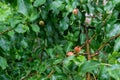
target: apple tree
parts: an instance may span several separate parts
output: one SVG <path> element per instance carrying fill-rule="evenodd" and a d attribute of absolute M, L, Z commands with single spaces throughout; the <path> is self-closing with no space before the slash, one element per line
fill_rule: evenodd
<path fill-rule="evenodd" d="M 120 80 L 120 22 L 120 0 L 1 0 L 0 3 L 0 55 L 0 80 Z"/>

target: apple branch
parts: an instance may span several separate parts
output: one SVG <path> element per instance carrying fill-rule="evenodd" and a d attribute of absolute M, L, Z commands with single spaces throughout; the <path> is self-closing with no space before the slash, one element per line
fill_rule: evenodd
<path fill-rule="evenodd" d="M 50 78 L 51 76 L 54 72 L 54 70 L 53 70 L 48 74 L 47 78 Z"/>
<path fill-rule="evenodd" d="M 97 34 L 96 33 L 90 38 L 89 42 L 90 42 L 94 39 Z"/>
<path fill-rule="evenodd" d="M 89 44 L 89 39 L 88 30 L 86 26 L 84 26 L 85 28 L 86 40 L 86 53 L 89 55 L 87 57 L 89 61 L 91 59 L 90 52 L 90 51 L 89 47 L 90 49 Z"/>
<path fill-rule="evenodd" d="M 81 41 L 80 40 L 81 29 L 79 27 L 79 33 L 77 42 Z"/>
<path fill-rule="evenodd" d="M 14 29 L 15 28 L 12 28 L 8 29 L 4 31 L 0 32 L 0 35 L 4 34 Z"/>
<path fill-rule="evenodd" d="M 90 48 L 89 44 L 90 45 L 89 39 L 88 30 L 86 26 L 84 25 L 83 25 L 86 36 L 86 50 L 87 56 L 87 60 L 91 60 L 90 49 L 88 48 Z M 90 73 L 86 73 L 86 80 L 90 80 L 91 78 L 91 77 Z"/>
<path fill-rule="evenodd" d="M 110 41 L 116 38 L 120 37 L 120 33 L 114 36 L 110 37 L 110 39 L 103 43 L 98 49 L 95 54 L 92 54 L 91 57 L 93 57 L 99 55 L 99 51 L 105 47 L 109 41 Z"/>
<path fill-rule="evenodd" d="M 94 39 L 97 34 L 96 33 L 89 39 L 89 43 Z M 83 48 L 86 44 L 88 42 L 82 43 L 84 44 L 80 47 Z"/>

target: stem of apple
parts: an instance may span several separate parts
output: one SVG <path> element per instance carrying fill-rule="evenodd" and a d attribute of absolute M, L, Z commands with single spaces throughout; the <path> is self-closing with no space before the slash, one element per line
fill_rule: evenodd
<path fill-rule="evenodd" d="M 86 26 L 82 26 L 84 27 L 84 29 L 86 36 L 86 50 L 87 56 L 87 60 L 91 60 L 90 49 L 88 48 L 90 48 L 89 44 L 90 46 L 89 37 L 88 33 L 89 35 L 88 30 Z M 86 80 L 90 80 L 91 78 L 90 73 L 87 73 L 86 76 Z"/>

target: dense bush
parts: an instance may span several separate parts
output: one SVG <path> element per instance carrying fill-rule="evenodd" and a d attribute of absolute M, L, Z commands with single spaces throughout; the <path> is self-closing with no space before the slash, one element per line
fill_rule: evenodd
<path fill-rule="evenodd" d="M 120 0 L 107 0 L 109 1 L 103 0 L 1 0 L 0 3 L 0 55 L 0 80 L 120 80 L 120 37 L 119 39 L 120 33 L 120 10 L 119 8 L 120 4 Z"/>

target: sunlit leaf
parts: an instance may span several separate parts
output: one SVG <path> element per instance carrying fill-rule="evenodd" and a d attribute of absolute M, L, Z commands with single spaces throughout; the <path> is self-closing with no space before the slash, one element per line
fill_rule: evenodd
<path fill-rule="evenodd" d="M 7 60 L 6 59 L 0 56 L 0 66 L 3 70 L 6 69 L 7 65 L 8 67 Z"/>
<path fill-rule="evenodd" d="M 17 0 L 17 1 L 19 12 L 26 16 L 28 15 L 28 11 L 27 7 L 25 3 L 25 0 Z"/>
<path fill-rule="evenodd" d="M 107 35 L 110 37 L 115 36 L 115 35 L 120 33 L 120 24 L 115 24 L 112 26 L 113 25 L 109 25 L 107 29 L 109 30 L 109 33 Z"/>
<path fill-rule="evenodd" d="M 0 3 L 1 7 L 0 8 L 0 21 L 4 21 L 12 14 L 10 6 L 7 5 L 1 2 Z"/>
<path fill-rule="evenodd" d="M 119 72 L 120 68 L 120 65 L 113 65 L 112 67 L 108 69 L 108 71 L 111 77 L 112 77 L 116 80 L 120 80 L 120 70 Z"/>
<path fill-rule="evenodd" d="M 79 69 L 79 71 L 84 73 L 89 72 L 90 72 L 97 69 L 99 65 L 99 62 L 95 61 L 90 60 L 92 61 L 87 61 L 82 64 Z"/>
<path fill-rule="evenodd" d="M 46 2 L 46 0 L 35 0 L 34 5 L 36 7 L 40 6 Z"/>
<path fill-rule="evenodd" d="M 16 29 L 15 27 L 15 31 L 19 33 L 24 33 L 29 30 L 29 27 L 25 25 L 21 24 L 20 23 L 17 27 Z"/>
<path fill-rule="evenodd" d="M 119 51 L 120 49 L 120 38 L 119 38 L 115 40 L 115 44 L 114 49 L 115 51 Z"/>
<path fill-rule="evenodd" d="M 32 24 L 34 25 L 31 25 L 33 31 L 37 33 L 41 30 L 40 29 L 38 25 Z"/>

